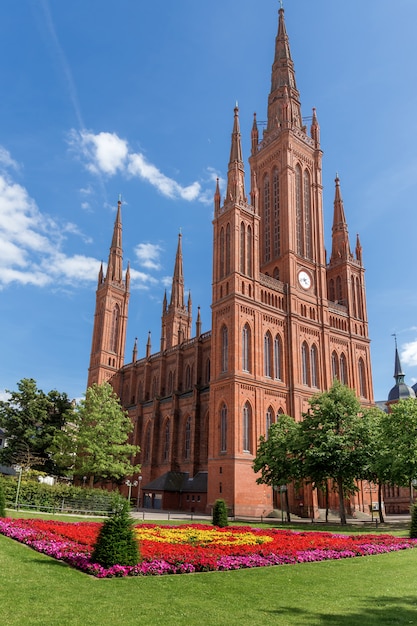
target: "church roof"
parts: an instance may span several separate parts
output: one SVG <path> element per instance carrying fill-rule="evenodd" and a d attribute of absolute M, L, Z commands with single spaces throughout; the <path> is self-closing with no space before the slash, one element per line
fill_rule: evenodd
<path fill-rule="evenodd" d="M 388 395 L 388 402 L 398 401 L 403 399 L 410 398 L 415 398 L 416 394 L 414 389 L 405 384 L 404 380 L 405 376 L 402 370 L 401 364 L 397 347 L 396 339 L 395 341 L 395 355 L 394 376 L 396 383 L 390 391 Z"/>
<path fill-rule="evenodd" d="M 143 487 L 145 490 L 154 491 L 183 492 L 207 492 L 207 472 L 198 472 L 194 477 L 190 478 L 188 472 L 184 472 L 170 471 L 160 476 Z"/>

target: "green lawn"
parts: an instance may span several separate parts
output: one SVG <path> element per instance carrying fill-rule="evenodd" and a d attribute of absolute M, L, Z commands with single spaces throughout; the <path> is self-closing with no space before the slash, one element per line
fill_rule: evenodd
<path fill-rule="evenodd" d="M 280 625 L 383 626 L 390 624 L 417 624 L 417 550 L 345 560 L 246 570 L 153 578 L 95 579 L 0 535 L 0 580 L 1 598 L 0 623 L 4 626 L 40 625 L 53 626 L 160 625 L 223 625 L 246 624 L 255 625 L 276 624 Z"/>

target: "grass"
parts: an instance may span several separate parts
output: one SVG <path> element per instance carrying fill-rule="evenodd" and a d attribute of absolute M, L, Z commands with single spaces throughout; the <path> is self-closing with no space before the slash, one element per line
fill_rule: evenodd
<path fill-rule="evenodd" d="M 238 624 L 298 626 L 358 626 L 381 626 L 396 624 L 417 624 L 417 596 L 415 590 L 417 549 L 370 557 L 258 569 L 153 578 L 95 579 L 0 535 L 0 586 L 2 593 L 1 626 L 41 625 L 46 626 L 78 626 L 137 625 L 146 626 L 171 625 L 233 625 Z"/>

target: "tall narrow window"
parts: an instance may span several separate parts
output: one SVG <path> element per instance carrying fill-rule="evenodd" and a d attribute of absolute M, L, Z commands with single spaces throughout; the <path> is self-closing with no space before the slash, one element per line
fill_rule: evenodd
<path fill-rule="evenodd" d="M 170 444 L 170 424 L 169 420 L 168 420 L 165 427 L 164 450 L 163 448 L 163 458 L 165 461 L 169 460 Z"/>
<path fill-rule="evenodd" d="M 245 268 L 246 262 L 246 237 L 245 226 L 243 222 L 242 221 L 240 228 L 240 272 L 245 275 L 246 266 Z"/>
<path fill-rule="evenodd" d="M 210 381 L 210 359 L 208 358 L 206 362 L 205 375 L 205 382 L 207 385 Z"/>
<path fill-rule="evenodd" d="M 295 200 L 296 222 L 296 244 L 297 254 L 304 255 L 304 247 L 303 245 L 304 241 L 303 232 L 303 221 L 302 198 L 302 186 L 301 169 L 299 165 L 297 165 L 295 171 Z"/>
<path fill-rule="evenodd" d="M 358 317 L 362 320 L 364 316 L 363 311 L 363 302 L 359 279 L 357 277 L 356 280 L 356 289 L 357 297 Z"/>
<path fill-rule="evenodd" d="M 280 200 L 279 177 L 278 170 L 275 168 L 273 172 L 273 220 L 274 228 L 273 239 L 274 245 L 273 252 L 275 258 L 279 256 L 281 252 L 280 229 Z"/>
<path fill-rule="evenodd" d="M 247 246 L 246 253 L 247 257 L 246 266 L 247 275 L 251 277 L 253 272 L 252 265 L 252 229 L 250 225 L 249 225 L 247 229 Z"/>
<path fill-rule="evenodd" d="M 335 290 L 334 281 L 332 278 L 329 282 L 329 292 L 328 296 L 330 301 L 334 302 L 335 300 Z"/>
<path fill-rule="evenodd" d="M 344 353 L 342 353 L 340 359 L 340 381 L 341 383 L 346 385 L 348 382 L 347 368 L 347 364 L 346 357 Z"/>
<path fill-rule="evenodd" d="M 119 329 L 120 310 L 118 305 L 116 304 L 113 310 L 112 315 L 111 327 L 110 338 L 110 351 L 117 353 L 117 349 Z"/>
<path fill-rule="evenodd" d="M 224 229 L 222 226 L 220 233 L 220 278 L 223 278 L 225 275 L 225 238 Z"/>
<path fill-rule="evenodd" d="M 250 327 L 246 323 L 242 330 L 242 367 L 243 371 L 250 372 L 251 370 L 251 365 L 250 344 L 251 338 Z"/>
<path fill-rule="evenodd" d="M 222 328 L 221 337 L 222 335 L 222 356 L 221 371 L 224 372 L 228 371 L 228 330 L 225 324 Z"/>
<path fill-rule="evenodd" d="M 342 303 L 343 299 L 342 284 L 341 277 L 339 276 L 337 276 L 336 281 L 336 300 L 340 303 Z"/>
<path fill-rule="evenodd" d="M 220 422 L 220 450 L 224 453 L 227 449 L 227 408 L 225 404 L 223 404 L 221 409 Z"/>
<path fill-rule="evenodd" d="M 307 386 L 309 386 L 309 374 L 308 351 L 308 347 L 306 343 L 307 342 L 304 342 L 301 347 L 301 356 L 302 378 L 302 383 Z"/>
<path fill-rule="evenodd" d="M 185 377 L 185 389 L 187 390 L 191 388 L 191 369 L 189 365 L 186 366 Z"/>
<path fill-rule="evenodd" d="M 243 408 L 243 426 L 242 430 L 243 434 L 243 452 L 251 452 L 251 407 L 248 401 Z"/>
<path fill-rule="evenodd" d="M 185 427 L 185 433 L 184 452 L 184 456 L 186 460 L 190 459 L 191 443 L 191 417 L 188 417 Z"/>
<path fill-rule="evenodd" d="M 331 357 L 332 378 L 332 380 L 337 379 L 339 378 L 339 374 L 338 359 L 337 355 L 335 351 L 333 351 Z"/>
<path fill-rule="evenodd" d="M 266 175 L 263 182 L 263 195 L 264 217 L 264 258 L 265 262 L 269 261 L 271 257 L 271 236 L 270 227 L 271 217 L 270 194 L 270 182 L 269 177 L 270 176 Z"/>
<path fill-rule="evenodd" d="M 273 422 L 273 417 L 274 413 L 272 408 L 271 406 L 267 409 L 266 416 L 266 439 L 268 439 L 269 433 L 270 428 Z"/>
<path fill-rule="evenodd" d="M 282 342 L 280 336 L 276 335 L 274 342 L 274 375 L 275 379 L 279 380 L 283 380 L 282 373 Z"/>
<path fill-rule="evenodd" d="M 226 275 L 230 275 L 230 269 L 231 247 L 231 235 L 230 224 L 227 224 L 226 231 L 226 250 L 225 252 L 226 256 L 225 261 L 226 259 Z"/>
<path fill-rule="evenodd" d="M 360 358 L 359 361 L 358 365 L 359 377 L 359 383 L 360 393 L 361 397 L 366 398 L 367 398 L 367 391 L 366 372 L 364 362 L 362 358 Z"/>
<path fill-rule="evenodd" d="M 356 317 L 358 316 L 357 311 L 356 295 L 355 284 L 355 280 L 353 276 L 352 279 L 352 284 L 351 288 L 352 296 L 352 308 L 353 316 Z"/>
<path fill-rule="evenodd" d="M 303 180 L 304 201 L 303 205 L 304 213 L 304 243 L 305 241 L 304 252 L 306 257 L 312 259 L 311 215 L 311 200 L 310 181 L 310 177 L 308 171 L 304 171 Z"/>
<path fill-rule="evenodd" d="M 172 370 L 169 371 L 168 380 L 167 391 L 167 395 L 171 395 L 173 391 L 173 375 Z"/>
<path fill-rule="evenodd" d="M 151 424 L 148 424 L 147 431 L 146 429 L 145 446 L 145 457 L 144 461 L 149 462 L 151 457 Z"/>
<path fill-rule="evenodd" d="M 311 380 L 311 386 L 314 387 L 318 387 L 318 353 L 317 348 L 315 344 L 313 344 L 310 353 Z"/>
<path fill-rule="evenodd" d="M 269 330 L 264 337 L 264 375 L 267 377 L 272 377 L 271 366 L 272 361 L 271 357 L 272 339 Z"/>

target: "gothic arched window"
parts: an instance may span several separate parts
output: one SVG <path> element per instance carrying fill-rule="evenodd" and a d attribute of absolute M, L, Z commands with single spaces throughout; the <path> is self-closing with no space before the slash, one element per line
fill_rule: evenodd
<path fill-rule="evenodd" d="M 220 266 L 219 270 L 220 278 L 223 278 L 225 274 L 225 238 L 224 229 L 222 226 L 220 233 Z"/>
<path fill-rule="evenodd" d="M 165 426 L 165 431 L 163 453 L 163 460 L 167 461 L 168 459 L 169 461 L 170 447 L 170 423 L 168 419 Z"/>
<path fill-rule="evenodd" d="M 274 256 L 275 258 L 279 256 L 281 251 L 280 230 L 280 200 L 279 177 L 278 170 L 275 168 L 273 172 L 273 222 L 274 226 L 273 241 L 274 245 L 273 250 Z"/>
<path fill-rule="evenodd" d="M 147 427 L 145 439 L 145 459 L 144 457 L 145 462 L 149 462 L 151 457 L 151 423 L 149 423 Z"/>
<path fill-rule="evenodd" d="M 119 328 L 120 310 L 117 303 L 113 309 L 112 315 L 110 335 L 110 351 L 117 353 L 118 341 Z"/>
<path fill-rule="evenodd" d="M 303 205 L 304 215 L 304 253 L 307 258 L 312 258 L 312 248 L 311 225 L 311 201 L 310 182 L 310 178 L 309 173 L 305 169 L 303 177 L 303 183 L 304 201 Z"/>
<path fill-rule="evenodd" d="M 314 387 L 318 387 L 318 353 L 317 348 L 315 344 L 313 344 L 310 353 L 311 380 L 311 386 Z"/>
<path fill-rule="evenodd" d="M 272 338 L 269 330 L 264 337 L 264 375 L 267 377 L 272 377 L 272 360 L 271 356 L 272 346 Z"/>
<path fill-rule="evenodd" d="M 309 386 L 309 364 L 308 351 L 308 347 L 306 342 L 303 342 L 302 346 L 301 347 L 301 359 L 302 377 L 302 381 L 303 385 Z"/>
<path fill-rule="evenodd" d="M 274 375 L 275 379 L 279 380 L 283 380 L 282 371 L 282 342 L 280 336 L 276 334 L 274 341 Z"/>
<path fill-rule="evenodd" d="M 335 290 L 334 281 L 332 278 L 329 282 L 329 292 L 328 296 L 330 301 L 334 302 L 335 300 Z"/>
<path fill-rule="evenodd" d="M 251 371 L 251 334 L 249 324 L 246 323 L 242 330 L 242 370 L 249 372 Z"/>
<path fill-rule="evenodd" d="M 252 266 L 253 266 L 252 261 L 252 229 L 250 225 L 247 228 L 247 235 L 246 264 L 246 271 L 248 276 L 252 276 L 253 271 Z"/>
<path fill-rule="evenodd" d="M 342 353 L 340 357 L 340 381 L 341 383 L 346 385 L 348 383 L 347 366 L 347 362 L 346 357 L 344 353 Z"/>
<path fill-rule="evenodd" d="M 362 358 L 360 358 L 358 364 L 359 382 L 360 396 L 364 398 L 367 398 L 367 392 L 366 371 L 364 362 Z"/>
<path fill-rule="evenodd" d="M 226 404 L 223 404 L 221 408 L 220 419 L 220 448 L 221 452 L 225 452 L 227 449 L 227 409 Z"/>
<path fill-rule="evenodd" d="M 221 359 L 222 359 L 221 364 L 221 371 L 224 372 L 228 371 L 228 330 L 225 324 L 222 328 L 221 335 L 222 344 Z"/>
<path fill-rule="evenodd" d="M 242 427 L 243 437 L 243 451 L 247 452 L 251 452 L 251 407 L 249 403 L 250 402 L 246 402 L 243 408 L 243 423 Z"/>
<path fill-rule="evenodd" d="M 270 407 L 272 406 L 268 407 L 266 414 L 266 439 L 268 439 L 269 431 L 270 428 L 273 422 L 273 418 L 274 414 L 272 407 Z"/>
<path fill-rule="evenodd" d="M 188 417 L 187 422 L 186 420 L 185 430 L 184 451 L 184 456 L 187 461 L 190 457 L 191 445 L 191 417 Z"/>
<path fill-rule="evenodd" d="M 271 214 L 270 189 L 270 183 L 269 176 L 265 175 L 263 182 L 263 197 L 264 219 L 264 261 L 267 262 L 270 260 L 271 256 L 271 242 L 270 244 L 271 236 L 270 228 Z"/>
<path fill-rule="evenodd" d="M 340 378 L 339 377 L 339 372 L 338 359 L 337 355 L 335 351 L 333 351 L 331 357 L 332 378 L 332 380 Z"/>
<path fill-rule="evenodd" d="M 226 231 L 226 247 L 225 254 L 226 268 L 225 266 L 226 275 L 229 275 L 230 271 L 231 248 L 231 233 L 230 224 L 227 224 Z"/>
<path fill-rule="evenodd" d="M 303 224 L 302 196 L 302 184 L 301 169 L 298 164 L 295 169 L 295 199 L 296 221 L 296 250 L 298 255 L 304 255 L 304 247 Z"/>
<path fill-rule="evenodd" d="M 246 237 L 245 226 L 243 222 L 242 221 L 240 228 L 240 272 L 245 275 L 246 269 Z"/>

